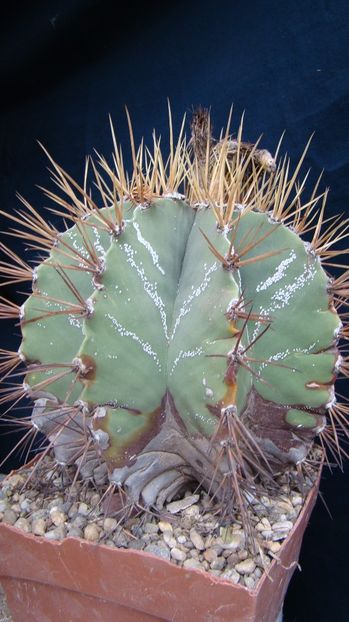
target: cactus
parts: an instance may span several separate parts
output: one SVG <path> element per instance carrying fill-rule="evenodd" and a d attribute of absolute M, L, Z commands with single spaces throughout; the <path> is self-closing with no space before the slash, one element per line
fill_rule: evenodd
<path fill-rule="evenodd" d="M 302 201 L 307 178 L 297 181 L 306 150 L 291 176 L 287 158 L 278 165 L 270 153 L 242 140 L 242 125 L 235 140 L 229 134 L 230 120 L 219 141 L 212 138 L 208 112 L 200 110 L 193 117 L 191 140 L 187 141 L 183 126 L 175 144 L 170 114 L 170 149 L 166 162 L 156 136 L 152 153 L 141 146 L 136 150 L 129 116 L 133 173 L 128 177 L 112 128 L 114 146 L 113 167 L 100 155 L 97 165 L 88 157 L 82 186 L 75 182 L 49 155 L 58 194 L 44 188 L 44 194 L 54 202 L 53 213 L 65 219 L 66 229 L 60 232 L 23 199 L 25 210 L 7 216 L 15 223 L 14 234 L 42 256 L 34 269 L 3 244 L 1 268 L 5 284 L 32 281 L 32 293 L 20 308 L 2 297 L 1 317 L 20 318 L 22 341 L 18 352 L 1 351 L 3 381 L 22 375 L 24 382 L 3 389 L 1 401 L 34 399 L 31 417 L 21 422 L 30 437 L 40 431 L 50 440 L 44 453 L 53 449 L 58 465 L 76 464 L 78 476 L 123 488 L 132 503 L 160 507 L 194 480 L 215 496 L 230 515 L 243 509 L 247 491 L 276 489 L 275 474 L 306 463 L 316 439 L 341 461 L 340 437 L 348 434 L 346 405 L 335 401 L 334 382 L 339 373 L 348 376 L 348 360 L 340 354 L 340 341 L 349 335 L 338 314 L 348 295 L 348 270 L 335 279 L 327 272 L 344 251 L 333 247 L 347 235 L 348 221 L 332 220 L 324 230 L 326 193 L 318 195 L 318 183 L 309 199 Z M 92 174 L 97 199 L 88 186 Z"/>

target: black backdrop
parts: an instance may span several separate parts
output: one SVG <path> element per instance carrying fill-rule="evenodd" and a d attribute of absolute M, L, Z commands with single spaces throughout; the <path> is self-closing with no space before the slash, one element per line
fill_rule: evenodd
<path fill-rule="evenodd" d="M 263 146 L 273 150 L 282 131 L 286 128 L 285 149 L 295 158 L 299 155 L 310 134 L 316 132 L 306 164 L 312 168 L 312 180 L 325 168 L 322 189 L 330 185 L 329 212 L 347 211 L 349 194 L 349 76 L 348 67 L 349 5 L 346 0 L 298 0 L 283 2 L 279 0 L 200 2 L 178 0 L 170 4 L 149 1 L 140 9 L 131 1 L 122 6 L 103 0 L 14 2 L 1 14 L 1 83 L 0 108 L 1 210 L 10 211 L 18 207 L 14 192 L 19 191 L 38 207 L 45 203 L 34 184 L 47 184 L 46 160 L 36 143 L 39 138 L 60 163 L 74 176 L 82 178 L 84 156 L 95 148 L 106 154 L 112 152 L 107 115 L 112 114 L 120 142 L 127 144 L 127 129 L 123 107 L 126 103 L 132 115 L 136 136 L 150 139 L 153 126 L 165 137 L 167 130 L 166 96 L 170 98 L 176 126 L 183 114 L 199 104 L 212 107 L 214 125 L 218 130 L 224 124 L 231 102 L 235 103 L 235 128 L 242 111 L 246 110 L 245 137 L 252 141 L 264 132 Z M 286 600 L 285 611 L 286 622 L 345 622 L 349 620 L 348 565 L 349 480 L 347 466 L 346 475 L 325 473 L 321 488 L 334 520 L 329 517 L 322 501 L 318 502 L 305 538 L 301 560 L 302 573 L 296 572 Z M 0 460 L 15 443 L 15 435 L 3 435 L 0 444 Z M 17 343 L 5 322 L 2 329 L 2 345 L 10 347 Z M 14 456 L 2 469 L 19 465 L 21 456 Z M 17 301 L 16 288 L 8 288 L 6 295 Z"/>

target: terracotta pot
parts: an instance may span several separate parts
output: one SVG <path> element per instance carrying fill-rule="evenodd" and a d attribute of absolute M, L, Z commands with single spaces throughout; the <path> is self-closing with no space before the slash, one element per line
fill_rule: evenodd
<path fill-rule="evenodd" d="M 180 568 L 165 560 L 141 551 L 112 548 L 74 538 L 68 538 L 61 542 L 49 541 L 42 537 L 33 536 L 8 525 L 0 524 L 0 581 L 5 591 L 14 622 L 105 622 L 147 622 L 158 620 L 176 622 L 274 622 L 279 614 L 288 585 L 297 564 L 302 538 L 317 496 L 320 476 L 309 494 L 304 507 L 287 539 L 283 543 L 279 553 L 279 560 L 274 560 L 254 590 L 215 577 L 203 571 Z"/>

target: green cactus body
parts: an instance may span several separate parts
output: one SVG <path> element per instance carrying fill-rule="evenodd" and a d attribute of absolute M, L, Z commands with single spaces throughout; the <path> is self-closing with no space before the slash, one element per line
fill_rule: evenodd
<path fill-rule="evenodd" d="M 317 258 L 308 254 L 302 241 L 286 227 L 269 222 L 267 215 L 250 212 L 239 223 L 236 245 L 248 234 L 261 236 L 275 228 L 274 232 L 254 249 L 255 255 L 270 251 L 270 239 L 279 253 L 236 269 L 226 270 L 212 253 L 202 232 L 206 234 L 220 253 L 226 254 L 230 245 L 229 233 L 217 229 L 215 216 L 209 208 L 195 211 L 184 201 L 159 199 L 146 208 L 135 208 L 120 238 L 97 236 L 98 230 L 83 224 L 92 244 L 99 247 L 103 257 L 104 271 L 97 290 L 90 278 L 77 272 L 68 276 L 91 306 L 90 316 L 56 315 L 29 322 L 36 316 L 63 306 L 44 298 L 49 296 L 76 304 L 76 298 L 53 264 L 65 265 L 58 247 L 37 271 L 36 289 L 44 296 L 39 300 L 33 295 L 24 306 L 22 352 L 28 360 L 43 363 L 80 361 L 80 375 L 76 381 L 76 369 L 48 386 L 49 395 L 72 405 L 79 399 L 86 403 L 93 419 L 94 441 L 105 457 L 113 478 L 127 478 L 127 471 L 149 445 L 152 464 L 151 479 L 155 468 L 157 477 L 167 470 L 170 457 L 171 476 L 176 480 L 179 468 L 209 481 L 211 474 L 198 455 L 210 451 L 209 444 L 217 429 L 222 409 L 236 405 L 238 416 L 249 421 L 255 435 L 270 453 L 286 462 L 301 460 L 307 453 L 308 441 L 322 425 L 325 406 L 330 400 L 337 354 L 334 345 L 340 319 L 329 307 L 326 276 Z M 251 341 L 256 341 L 247 352 L 254 374 L 240 366 L 236 380 L 228 378 L 229 353 L 235 349 L 237 326 L 244 322 L 230 322 L 226 315 L 242 293 L 253 305 L 253 312 L 268 318 L 271 327 L 259 339 L 255 339 L 266 325 L 260 321 L 247 320 L 245 333 L 239 347 L 244 350 Z M 57 372 L 53 370 L 28 374 L 26 380 L 33 389 Z M 83 255 L 82 238 L 74 228 L 61 235 L 70 245 L 73 240 Z M 182 436 L 195 447 L 190 464 L 190 449 L 181 455 Z M 172 439 L 172 447 L 165 447 L 161 432 L 163 427 Z M 159 455 L 159 471 L 153 465 L 154 451 Z M 292 428 L 297 429 L 298 441 L 293 440 Z"/>
<path fill-rule="evenodd" d="M 247 479 L 279 471 L 305 459 L 316 435 L 326 426 L 326 411 L 334 401 L 333 387 L 338 363 L 337 340 L 342 325 L 329 293 L 329 279 L 316 252 L 270 210 L 236 202 L 226 222 L 227 204 L 222 205 L 223 225 L 211 203 L 197 206 L 191 198 L 163 192 L 144 203 L 133 198 L 123 204 L 125 221 L 117 226 L 115 205 L 72 218 L 72 227 L 58 235 L 47 259 L 36 268 L 32 294 L 21 308 L 22 343 L 19 351 L 29 366 L 24 385 L 36 402 L 32 417 L 33 424 L 49 437 L 60 463 L 80 463 L 81 472 L 92 478 L 98 465 L 106 465 L 111 482 L 124 486 L 133 501 L 160 505 L 175 495 L 189 480 L 196 480 L 212 492 L 237 494 L 231 479 L 233 470 Z"/>

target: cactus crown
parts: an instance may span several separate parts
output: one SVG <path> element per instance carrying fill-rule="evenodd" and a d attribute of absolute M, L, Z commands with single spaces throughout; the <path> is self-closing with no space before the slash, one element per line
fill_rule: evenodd
<path fill-rule="evenodd" d="M 247 491 L 276 487 L 274 475 L 295 465 L 306 465 L 315 437 L 341 462 L 340 436 L 348 435 L 347 406 L 336 401 L 333 386 L 338 374 L 348 375 L 348 360 L 339 354 L 341 339 L 348 339 L 348 330 L 338 315 L 348 296 L 348 270 L 335 257 L 345 251 L 335 249 L 336 243 L 347 235 L 348 221 L 325 219 L 326 192 L 318 195 L 318 183 L 310 197 L 303 201 L 306 178 L 298 180 L 307 147 L 292 174 L 286 157 L 278 165 L 269 152 L 242 140 L 242 123 L 235 139 L 230 134 L 230 118 L 218 141 L 212 138 L 208 111 L 200 110 L 193 115 L 191 139 L 186 138 L 183 125 L 175 142 L 170 114 L 170 154 L 165 161 L 155 134 L 152 152 L 142 144 L 136 149 L 129 115 L 133 172 L 127 175 L 112 126 L 114 149 L 112 166 L 101 156 L 87 159 L 83 184 L 78 184 L 49 156 L 58 193 L 43 189 L 54 205 L 50 212 L 63 217 L 67 227 L 60 232 L 21 197 L 26 210 L 7 215 L 14 224 L 13 233 L 41 255 L 35 269 L 3 244 L 2 276 L 5 284 L 32 281 L 33 291 L 20 308 L 2 297 L 0 316 L 20 319 L 23 340 L 17 353 L 1 349 L 3 381 L 23 376 L 23 382 L 3 388 L 1 402 L 34 399 L 31 417 L 21 421 L 29 436 L 42 432 L 50 440 L 44 452 L 53 449 L 59 465 L 77 464 L 77 475 L 123 487 L 132 502 L 160 507 L 194 479 L 219 499 L 227 512 L 243 511 Z M 338 264 L 342 273 L 334 280 L 327 271 Z"/>

